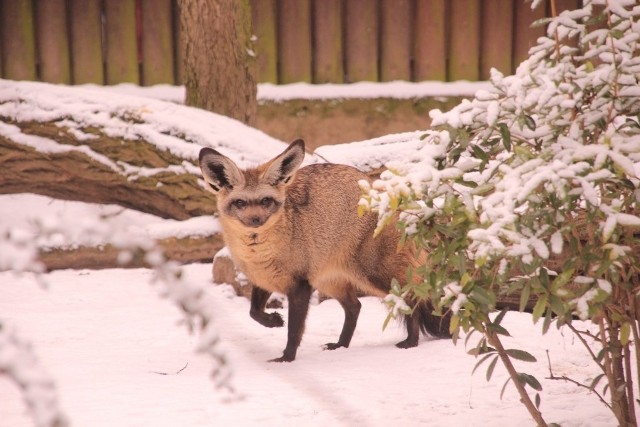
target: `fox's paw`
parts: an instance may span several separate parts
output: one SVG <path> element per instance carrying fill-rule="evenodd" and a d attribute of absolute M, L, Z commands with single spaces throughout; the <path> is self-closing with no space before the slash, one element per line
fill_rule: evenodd
<path fill-rule="evenodd" d="M 270 313 L 266 313 L 263 325 L 267 327 L 273 328 L 274 327 L 281 327 L 285 324 L 283 318 L 280 313 L 274 312 Z"/>
<path fill-rule="evenodd" d="M 342 347 L 346 347 L 345 345 L 338 343 L 328 343 L 323 345 L 323 349 L 326 350 L 334 350 Z"/>
<path fill-rule="evenodd" d="M 404 349 L 412 348 L 417 346 L 418 345 L 418 341 L 416 340 L 408 338 L 398 343 L 397 342 L 396 347 Z"/>
<path fill-rule="evenodd" d="M 276 312 L 268 313 L 261 311 L 251 311 L 250 315 L 253 319 L 262 325 L 270 328 L 277 327 L 281 327 L 284 325 L 284 321 L 281 315 Z"/>
<path fill-rule="evenodd" d="M 268 362 L 273 363 L 275 362 L 276 363 L 291 362 L 295 360 L 295 357 L 289 357 L 284 355 L 278 358 L 268 360 Z"/>

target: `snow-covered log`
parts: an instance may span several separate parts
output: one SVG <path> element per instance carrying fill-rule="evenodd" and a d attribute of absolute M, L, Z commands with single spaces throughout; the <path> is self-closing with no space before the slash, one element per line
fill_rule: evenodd
<path fill-rule="evenodd" d="M 36 193 L 60 199 L 116 204 L 165 218 L 182 219 L 214 213 L 216 200 L 201 185 L 197 157 L 201 146 L 212 146 L 220 149 L 244 166 L 260 163 L 282 149 L 284 144 L 259 131 L 234 120 L 208 112 L 167 102 L 107 92 L 94 89 L 0 80 L 0 193 Z"/>

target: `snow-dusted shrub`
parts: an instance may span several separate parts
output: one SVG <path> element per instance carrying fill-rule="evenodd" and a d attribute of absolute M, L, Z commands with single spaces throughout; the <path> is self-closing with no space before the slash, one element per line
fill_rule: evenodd
<path fill-rule="evenodd" d="M 489 316 L 504 295 L 520 295 L 520 311 L 529 308 L 546 330 L 552 322 L 572 328 L 588 348 L 603 373 L 587 386 L 594 390 L 601 377 L 607 379 L 603 393 L 610 393 L 609 404 L 622 426 L 635 420 L 631 365 L 640 366 L 640 359 L 631 360 L 630 344 L 640 345 L 638 300 L 640 288 L 640 19 L 640 5 L 631 0 L 585 1 L 584 7 L 547 20 L 549 36 L 541 38 L 513 76 L 504 76 L 494 69 L 491 75 L 492 90 L 478 92 L 473 100 L 463 102 L 448 112 L 431 111 L 432 124 L 414 160 L 404 164 L 392 164 L 370 188 L 365 185 L 361 206 L 379 211 L 379 228 L 398 215 L 406 236 L 429 254 L 426 264 L 416 271 L 423 283 L 396 290 L 401 296 L 410 293 L 435 300 L 439 311 L 452 310 L 451 328 L 455 339 L 461 331 L 479 330 L 484 336 L 474 354 L 485 354 L 492 370 L 499 356 L 505 363 L 513 381 L 537 423 L 545 423 L 538 410 L 528 397 L 524 385 L 540 390 L 538 379 L 515 371 L 507 356 L 532 361 L 528 353 L 502 348 L 498 335 L 508 334 L 500 324 L 503 314 L 492 320 Z M 591 319 L 600 331 L 594 334 L 575 330 L 571 323 L 574 318 Z M 592 338 L 600 348 L 593 348 Z"/>

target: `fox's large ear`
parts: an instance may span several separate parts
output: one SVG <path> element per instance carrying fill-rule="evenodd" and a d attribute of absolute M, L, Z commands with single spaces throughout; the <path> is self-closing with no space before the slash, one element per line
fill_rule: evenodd
<path fill-rule="evenodd" d="M 261 176 L 261 180 L 271 185 L 276 185 L 282 183 L 288 183 L 295 173 L 303 161 L 305 154 L 305 147 L 303 139 L 298 139 L 293 142 L 279 155 L 268 163 L 265 170 Z"/>
<path fill-rule="evenodd" d="M 232 160 L 209 147 L 201 148 L 199 155 L 199 164 L 205 180 L 212 191 L 217 192 L 224 188 L 231 189 L 240 184 L 244 184 L 244 176 L 242 172 Z"/>

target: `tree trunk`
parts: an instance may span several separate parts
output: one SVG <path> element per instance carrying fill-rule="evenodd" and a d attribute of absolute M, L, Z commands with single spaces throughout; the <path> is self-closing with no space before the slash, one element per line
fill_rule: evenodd
<path fill-rule="evenodd" d="M 256 98 L 255 63 L 251 38 L 251 14 L 248 0 L 179 0 L 181 36 L 181 43 L 184 50 L 184 81 L 186 88 L 186 104 L 218 113 L 238 120 L 250 125 L 254 124 L 257 105 Z"/>

